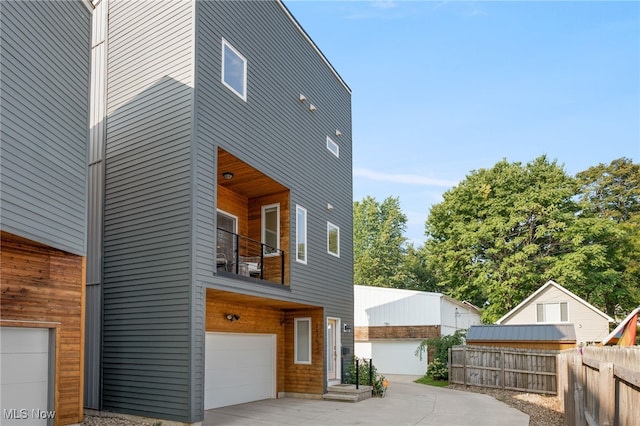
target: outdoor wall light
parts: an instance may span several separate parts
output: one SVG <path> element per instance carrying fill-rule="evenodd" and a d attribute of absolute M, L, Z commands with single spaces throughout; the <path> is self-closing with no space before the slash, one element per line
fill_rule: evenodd
<path fill-rule="evenodd" d="M 317 110 L 316 109 L 315 105 L 311 104 L 310 103 L 309 110 L 313 112 Z"/>
<path fill-rule="evenodd" d="M 225 318 L 230 322 L 232 322 L 240 319 L 240 316 L 236 314 L 227 313 L 229 314 L 225 314 Z"/>
<path fill-rule="evenodd" d="M 345 323 L 343 326 L 343 332 L 347 333 L 351 333 L 352 332 L 352 328 L 349 324 Z"/>
<path fill-rule="evenodd" d="M 299 98 L 300 102 L 305 102 L 307 98 L 306 97 L 305 95 L 301 94 L 300 94 Z"/>
<path fill-rule="evenodd" d="M 336 136 L 338 137 L 342 135 L 341 131 L 340 130 L 336 130 L 335 133 Z"/>
<path fill-rule="evenodd" d="M 223 172 L 222 175 L 225 180 L 231 180 L 234 176 L 235 175 L 231 172 Z"/>
<path fill-rule="evenodd" d="M 334 207 L 331 203 L 327 203 L 327 210 L 331 211 L 335 208 Z"/>

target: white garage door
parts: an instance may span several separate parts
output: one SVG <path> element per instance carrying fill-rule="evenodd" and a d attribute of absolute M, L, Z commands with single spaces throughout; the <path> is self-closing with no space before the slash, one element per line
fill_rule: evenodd
<path fill-rule="evenodd" d="M 0 407 L 2 407 L 2 417 L 0 421 L 1 425 L 46 425 L 48 420 L 33 417 L 34 410 L 48 411 L 49 373 L 49 329 L 43 328 L 0 327 Z"/>
<path fill-rule="evenodd" d="M 209 409 L 276 397 L 276 342 L 275 335 L 257 334 L 206 333 L 205 394 L 205 409 Z"/>
<path fill-rule="evenodd" d="M 356 356 L 368 358 L 372 358 L 374 366 L 379 373 L 384 374 L 417 375 L 424 375 L 426 372 L 426 358 L 425 354 L 421 360 L 413 354 L 419 345 L 421 341 L 385 341 L 383 342 L 357 342 L 355 346 Z"/>

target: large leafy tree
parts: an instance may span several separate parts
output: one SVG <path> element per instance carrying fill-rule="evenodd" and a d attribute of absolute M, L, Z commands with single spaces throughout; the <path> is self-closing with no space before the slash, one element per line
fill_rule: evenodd
<path fill-rule="evenodd" d="M 586 270 L 582 289 L 585 297 L 593 303 L 603 307 L 609 315 L 623 315 L 640 303 L 640 164 L 634 164 L 629 158 L 619 158 L 607 165 L 599 164 L 577 174 L 576 178 L 579 184 L 578 193 L 581 209 L 579 216 L 583 224 L 602 231 L 599 235 L 591 235 L 605 249 L 605 261 L 599 264 L 593 264 Z"/>
<path fill-rule="evenodd" d="M 380 203 L 373 197 L 367 196 L 361 201 L 354 202 L 354 283 L 362 285 L 403 288 L 407 280 L 406 271 L 403 264 L 406 252 L 404 232 L 405 232 L 407 219 L 401 210 L 398 198 L 389 197 Z"/>
<path fill-rule="evenodd" d="M 527 164 L 511 163 L 503 160 L 490 169 L 474 170 L 456 187 L 444 194 L 444 201 L 432 207 L 426 226 L 427 241 L 425 247 L 428 264 L 443 291 L 461 299 L 465 299 L 484 306 L 483 319 L 491 323 L 511 309 L 550 278 L 563 284 L 584 282 L 589 271 L 607 262 L 607 247 L 601 243 L 616 236 L 616 229 L 596 221 L 589 223 L 579 220 L 580 205 L 575 199 L 577 184 L 556 162 L 542 156 Z"/>

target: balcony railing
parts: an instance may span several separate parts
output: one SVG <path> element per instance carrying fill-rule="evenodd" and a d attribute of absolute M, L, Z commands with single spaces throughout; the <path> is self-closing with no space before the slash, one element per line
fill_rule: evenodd
<path fill-rule="evenodd" d="M 285 255 L 284 251 L 241 235 L 217 228 L 217 247 L 216 259 L 218 272 L 233 274 L 244 277 L 258 279 L 285 285 Z"/>

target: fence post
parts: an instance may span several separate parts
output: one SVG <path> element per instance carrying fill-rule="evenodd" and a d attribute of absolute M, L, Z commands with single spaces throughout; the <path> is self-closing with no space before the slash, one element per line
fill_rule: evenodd
<path fill-rule="evenodd" d="M 580 353 L 576 352 L 574 355 L 574 378 L 575 376 L 574 385 L 574 422 L 575 426 L 583 426 L 585 423 L 585 408 L 583 384 L 584 384 L 584 368 L 582 361 L 582 357 Z"/>
<path fill-rule="evenodd" d="M 453 377 L 452 374 L 452 356 L 453 348 L 451 347 L 449 348 L 448 349 L 448 375 L 449 381 L 451 381 Z"/>
<path fill-rule="evenodd" d="M 614 424 L 615 420 L 615 387 L 614 368 L 613 363 L 607 362 L 601 362 L 599 365 L 599 375 L 598 379 L 599 387 L 599 426 L 610 426 Z"/>
<path fill-rule="evenodd" d="M 505 358 L 504 349 L 500 351 L 501 371 L 501 387 L 503 391 L 505 388 L 505 378 L 506 380 L 505 373 Z"/>
<path fill-rule="evenodd" d="M 356 373 L 356 389 L 359 389 L 359 362 L 358 358 L 355 359 Z"/>
<path fill-rule="evenodd" d="M 369 386 L 372 386 L 373 382 L 372 362 L 372 358 L 370 358 L 369 361 Z"/>
<path fill-rule="evenodd" d="M 557 396 L 559 400 L 561 405 L 564 406 L 565 394 L 567 392 L 568 384 L 568 369 L 566 353 L 562 352 L 556 355 L 556 388 Z"/>
<path fill-rule="evenodd" d="M 467 357 L 466 344 L 463 348 L 463 381 L 465 388 L 467 385 Z"/>

